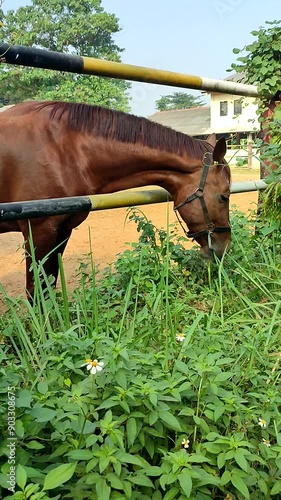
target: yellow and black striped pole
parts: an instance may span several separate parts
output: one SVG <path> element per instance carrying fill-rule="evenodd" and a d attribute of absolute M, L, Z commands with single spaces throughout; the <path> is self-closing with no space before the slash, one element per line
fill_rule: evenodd
<path fill-rule="evenodd" d="M 203 77 L 138 66 L 108 61 L 93 58 L 61 53 L 30 47 L 11 45 L 4 43 L 0 45 L 0 62 L 9 64 L 26 66 L 68 72 L 101 76 L 171 86 L 215 92 L 225 93 L 237 95 L 257 97 L 259 94 L 256 86 L 243 84 L 229 81 L 212 79 Z"/>
<path fill-rule="evenodd" d="M 0 203 L 0 221 L 27 219 L 56 215 L 69 214 L 125 207 L 145 205 L 150 204 L 167 202 L 172 200 L 171 196 L 165 189 L 152 189 L 150 190 L 126 190 L 110 194 L 102 194 L 83 196 L 49 199 L 4 203 Z M 232 194 L 236 193 L 247 192 L 266 189 L 267 185 L 262 179 L 257 181 L 238 182 L 232 184 L 231 189 Z"/>

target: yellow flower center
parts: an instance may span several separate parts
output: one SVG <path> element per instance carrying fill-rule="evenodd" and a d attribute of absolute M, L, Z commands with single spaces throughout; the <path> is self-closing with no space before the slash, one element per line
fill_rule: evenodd
<path fill-rule="evenodd" d="M 91 362 L 92 366 L 95 367 L 98 365 L 98 362 L 95 360 Z"/>

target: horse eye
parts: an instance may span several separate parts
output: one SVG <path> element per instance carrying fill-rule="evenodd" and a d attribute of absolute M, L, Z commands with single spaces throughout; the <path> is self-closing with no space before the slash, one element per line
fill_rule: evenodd
<path fill-rule="evenodd" d="M 221 194 L 218 196 L 219 202 L 223 203 L 226 203 L 229 199 L 229 195 L 225 195 Z"/>

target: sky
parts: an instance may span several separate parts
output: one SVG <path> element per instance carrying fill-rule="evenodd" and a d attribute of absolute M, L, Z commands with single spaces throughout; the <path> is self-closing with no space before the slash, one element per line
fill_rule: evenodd
<path fill-rule="evenodd" d="M 117 45 L 125 49 L 122 55 L 122 62 L 137 65 L 212 78 L 223 79 L 232 74 L 227 71 L 236 60 L 237 56 L 232 53 L 233 48 L 242 48 L 255 40 L 251 32 L 265 25 L 265 21 L 273 21 L 278 18 L 280 0 L 209 0 L 103 0 L 102 5 L 107 12 L 114 13 L 119 19 L 121 30 L 114 38 Z M 149 116 L 155 112 L 155 101 L 163 95 L 185 90 L 171 87 L 134 82 L 130 91 L 131 99 L 131 112 L 138 115 Z M 3 6 L 4 10 L 15 9 L 28 3 L 26 0 L 4 0 Z M 199 91 L 186 90 L 187 93 L 201 96 Z"/>

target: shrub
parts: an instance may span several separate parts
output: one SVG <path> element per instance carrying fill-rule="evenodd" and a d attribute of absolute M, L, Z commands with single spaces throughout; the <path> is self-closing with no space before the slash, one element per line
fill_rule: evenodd
<path fill-rule="evenodd" d="M 37 302 L 33 307 L 24 300 L 6 298 L 9 310 L 1 320 L 1 407 L 0 411 L 2 442 L 0 447 L 1 467 L 0 482 L 1 498 L 28 499 L 112 499 L 116 498 L 166 500 L 172 499 L 249 498 L 261 499 L 281 496 L 280 382 L 280 256 L 276 243 L 277 233 L 269 230 L 269 236 L 253 234 L 253 226 L 240 213 L 233 216 L 233 248 L 231 254 L 215 264 L 203 262 L 195 250 L 187 251 L 171 225 L 166 231 L 158 230 L 139 211 L 132 211 L 129 216 L 137 223 L 140 234 L 139 242 L 126 251 L 98 278 L 91 259 L 88 267 L 81 266 L 79 288 L 70 296 L 63 281 L 62 294 L 55 293 L 48 284 L 45 297 L 38 278 Z M 16 466 L 16 493 L 8 490 L 7 475 Z M 12 419 L 8 422 L 7 407 L 12 408 L 15 395 L 15 437 Z M 16 443 L 16 464 L 11 463 L 11 441 Z"/>

